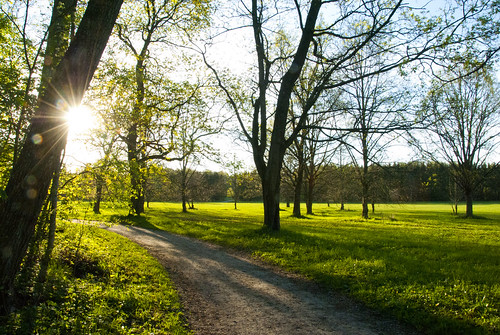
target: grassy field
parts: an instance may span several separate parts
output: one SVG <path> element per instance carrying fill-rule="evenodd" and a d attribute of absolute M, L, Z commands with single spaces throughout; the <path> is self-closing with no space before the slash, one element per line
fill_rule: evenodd
<path fill-rule="evenodd" d="M 79 216 L 90 220 L 102 219 L 160 229 L 191 236 L 248 252 L 255 256 L 306 276 L 332 289 L 343 291 L 384 313 L 389 313 L 431 334 L 489 334 L 500 333 L 500 204 L 475 204 L 476 219 L 469 219 L 452 215 L 450 204 L 379 205 L 369 221 L 360 218 L 360 205 L 348 205 L 345 212 L 322 204 L 315 205 L 315 215 L 299 219 L 291 217 L 291 208 L 282 207 L 282 231 L 276 233 L 262 229 L 262 204 L 239 204 L 239 210 L 234 210 L 231 203 L 216 203 L 198 204 L 198 209 L 183 214 L 179 204 L 153 203 L 144 216 L 127 218 L 125 209 L 104 209 L 103 215 L 95 216 L 81 210 Z"/>
<path fill-rule="evenodd" d="M 167 334 L 186 335 L 192 332 L 186 327 L 177 294 L 167 274 L 161 265 L 142 248 L 122 237 L 115 234 L 95 227 L 60 221 L 58 225 L 57 240 L 45 287 L 40 296 L 31 292 L 25 292 L 27 304 L 0 320 L 0 334 Z M 26 291 L 34 290 L 31 285 L 23 286 Z"/>

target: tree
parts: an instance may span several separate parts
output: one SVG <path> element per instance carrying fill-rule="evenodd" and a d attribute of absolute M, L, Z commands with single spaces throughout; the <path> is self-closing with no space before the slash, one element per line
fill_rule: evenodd
<path fill-rule="evenodd" d="M 225 166 L 229 173 L 228 184 L 229 182 L 229 187 L 227 195 L 233 199 L 234 205 L 234 209 L 237 210 L 237 204 L 240 200 L 243 192 L 243 183 L 244 173 L 243 169 L 244 163 L 236 158 L 235 154 L 232 159 L 228 160 Z"/>
<path fill-rule="evenodd" d="M 3 46 L 9 46 L 9 48 L 2 48 L 0 54 L 0 154 L 0 190 L 4 188 L 7 181 L 14 157 L 16 139 L 14 137 L 16 134 L 16 126 L 18 122 L 17 113 L 23 104 L 24 95 L 22 75 L 22 68 L 14 55 L 22 52 L 12 35 L 15 35 L 13 26 L 5 15 L 0 14 L 0 44 Z"/>
<path fill-rule="evenodd" d="M 423 106 L 423 116 L 428 122 L 427 132 L 430 146 L 436 150 L 426 149 L 425 153 L 434 160 L 443 160 L 450 165 L 453 179 L 463 192 L 466 200 L 466 217 L 473 217 L 473 193 L 485 178 L 480 167 L 487 163 L 488 158 L 493 154 L 500 143 L 500 121 L 500 105 L 498 84 L 493 80 L 490 72 L 485 69 L 471 73 L 467 66 L 453 65 L 453 67 L 447 75 L 452 78 L 459 78 L 445 83 L 436 80 L 424 101 Z"/>
<path fill-rule="evenodd" d="M 315 194 L 315 189 L 319 181 L 321 176 L 324 172 L 325 168 L 330 162 L 335 151 L 333 150 L 331 141 L 326 140 L 327 138 L 319 127 L 325 126 L 328 122 L 329 115 L 325 114 L 313 114 L 308 117 L 306 124 L 306 128 L 311 127 L 307 133 L 304 151 L 305 151 L 305 159 L 306 201 L 306 214 L 313 215 L 313 202 Z"/>
<path fill-rule="evenodd" d="M 202 91 L 202 87 L 193 87 L 191 97 L 184 103 L 178 107 L 179 110 L 177 118 L 178 121 L 174 130 L 176 134 L 175 137 L 174 152 L 181 164 L 181 176 L 180 187 L 182 202 L 183 212 L 187 212 L 188 188 L 190 181 L 195 175 L 194 167 L 199 164 L 202 157 L 212 157 L 216 155 L 209 142 L 204 140 L 209 136 L 219 133 L 224 124 L 222 121 L 218 124 L 212 120 L 221 120 L 218 116 L 211 113 L 211 107 L 206 100 L 206 93 Z M 189 193 L 194 194 L 194 189 Z M 198 186 L 192 186 L 193 189 Z"/>
<path fill-rule="evenodd" d="M 68 106 L 79 104 L 96 69 L 113 27 L 122 3 L 120 0 L 109 1 L 99 0 L 90 0 L 75 36 L 52 76 L 51 84 L 39 99 L 39 103 L 31 123 L 27 138 L 13 169 L 5 191 L 6 199 L 2 200 L 0 206 L 0 244 L 2 252 L 0 260 L 0 297 L 2 306 L 6 309 L 15 275 L 23 258 L 32 235 L 53 175 L 59 165 L 61 153 L 66 143 L 66 129 L 64 115 Z"/>
<path fill-rule="evenodd" d="M 127 69 L 118 71 L 117 75 L 128 77 L 124 91 L 132 91 L 132 95 L 124 95 L 128 101 L 126 110 L 118 110 L 119 118 L 122 118 L 120 137 L 127 147 L 127 158 L 129 165 L 131 185 L 131 211 L 138 215 L 144 212 L 144 196 L 145 176 L 148 162 L 152 160 L 172 160 L 169 156 L 174 148 L 171 138 L 175 132 L 177 107 L 187 102 L 191 97 L 190 87 L 184 83 L 176 83 L 173 79 L 168 79 L 166 74 L 173 71 L 168 68 L 168 61 L 165 56 L 160 57 L 167 47 L 174 44 L 176 39 L 207 26 L 211 8 L 209 0 L 197 1 L 188 0 L 174 1 L 163 0 L 159 1 L 148 0 L 140 2 L 130 0 L 118 21 L 117 36 L 121 43 L 121 49 L 128 55 L 133 57 L 135 63 L 132 69 L 120 60 L 115 67 Z M 175 55 L 173 50 L 170 56 Z"/>
<path fill-rule="evenodd" d="M 286 153 L 283 165 L 284 182 L 291 188 L 293 196 L 293 216 L 300 218 L 302 216 L 301 211 L 302 192 L 303 186 L 305 166 L 304 147 L 306 139 L 306 130 L 304 130 L 292 143 Z"/>
<path fill-rule="evenodd" d="M 400 88 L 398 77 L 394 73 L 376 74 L 369 76 L 365 76 L 385 60 L 381 57 L 374 57 L 367 60 L 363 59 L 362 53 L 352 59 L 353 65 L 345 71 L 347 77 L 357 77 L 361 79 L 341 87 L 343 104 L 342 108 L 345 114 L 346 147 L 352 158 L 354 164 L 359 165 L 359 176 L 361 184 L 362 214 L 363 218 L 368 218 L 368 203 L 374 200 L 373 183 L 375 176 L 371 173 L 373 164 L 377 164 L 395 137 L 388 137 L 393 133 L 400 132 L 413 126 L 408 124 L 407 117 L 404 113 L 408 110 L 410 96 Z"/>
<path fill-rule="evenodd" d="M 388 61 L 363 74 L 364 77 L 387 72 L 418 60 L 436 63 L 440 52 L 448 45 L 459 45 L 465 39 L 493 37 L 499 27 L 492 21 L 482 20 L 479 27 L 471 35 L 458 35 L 459 27 L 482 16 L 491 9 L 490 4 L 472 5 L 468 2 L 452 14 L 461 11 L 459 19 L 422 19 L 400 1 L 365 1 L 343 2 L 314 0 L 306 2 L 295 1 L 289 7 L 281 2 L 275 1 L 272 5 L 254 0 L 250 4 L 241 3 L 242 16 L 248 18 L 254 40 L 256 62 L 255 85 L 250 94 L 246 94 L 251 100 L 251 107 L 240 100 L 245 95 L 227 82 L 222 74 L 211 65 L 204 52 L 205 62 L 214 74 L 231 107 L 234 111 L 246 139 L 252 148 L 254 161 L 261 180 L 264 206 L 264 226 L 274 230 L 280 230 L 279 208 L 281 173 L 285 152 L 304 127 L 309 112 L 325 91 L 341 87 L 363 77 L 343 77 L 342 70 L 363 50 L 363 59 L 369 59 L 384 52 L 392 55 Z M 321 70 L 299 114 L 290 114 L 290 107 L 292 94 L 306 63 L 317 63 Z M 488 60 L 498 51 L 498 47 L 493 44 L 481 51 Z M 282 32 L 292 28 L 282 22 L 290 22 L 294 13 L 298 29 L 287 35 Z M 320 10 L 324 12 L 325 21 L 318 21 Z M 287 132 L 291 125 L 294 119 L 294 129 Z M 297 36 L 292 39 L 284 36 Z M 355 32 L 351 27 L 358 27 Z"/>

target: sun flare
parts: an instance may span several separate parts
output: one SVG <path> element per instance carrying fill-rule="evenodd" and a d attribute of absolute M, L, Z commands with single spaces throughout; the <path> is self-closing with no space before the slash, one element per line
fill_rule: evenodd
<path fill-rule="evenodd" d="M 95 116 L 92 112 L 88 107 L 84 105 L 79 106 L 70 108 L 66 115 L 66 121 L 69 127 L 69 132 L 70 136 L 77 136 L 85 134 L 90 130 L 96 126 Z"/>

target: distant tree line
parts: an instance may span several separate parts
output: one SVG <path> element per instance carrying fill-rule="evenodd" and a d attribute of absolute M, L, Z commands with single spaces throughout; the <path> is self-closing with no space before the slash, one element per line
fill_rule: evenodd
<path fill-rule="evenodd" d="M 450 173 L 450 166 L 445 164 L 416 162 L 404 163 L 399 162 L 387 165 L 372 165 L 369 169 L 369 175 L 372 185 L 369 196 L 370 202 L 381 203 L 399 203 L 429 201 L 464 201 L 464 196 L 454 181 Z M 345 202 L 361 202 L 361 183 L 357 177 L 360 168 L 352 165 L 341 166 L 329 165 L 319 180 L 314 196 L 315 201 L 340 203 Z M 474 193 L 474 199 L 478 201 L 500 201 L 500 171 L 492 165 L 485 165 L 479 168 L 485 172 L 486 177 Z"/>
<path fill-rule="evenodd" d="M 368 199 L 372 205 L 380 203 L 400 203 L 429 201 L 448 202 L 452 203 L 464 201 L 464 196 L 450 174 L 450 166 L 445 164 L 417 162 L 403 163 L 399 162 L 386 165 L 373 165 L 367 170 L 371 185 Z M 236 177 L 225 172 L 203 171 L 193 171 L 186 186 L 187 203 L 190 209 L 195 209 L 198 202 L 211 202 L 234 201 L 236 196 L 238 202 L 261 201 L 262 197 L 257 171 L 240 171 Z M 352 164 L 341 166 L 329 164 L 322 168 L 323 173 L 317 178 L 311 197 L 312 201 L 331 204 L 360 203 L 362 195 L 362 187 L 360 179 L 360 168 Z M 61 191 L 61 199 L 66 200 L 80 200 L 96 202 L 99 194 L 99 201 L 128 202 L 127 183 L 117 184 L 117 180 L 127 180 L 119 177 L 120 172 L 108 173 L 109 178 L 104 180 L 105 187 L 99 191 L 99 186 L 104 182 L 88 169 L 89 170 L 73 173 L 66 172 L 62 176 L 63 182 L 72 179 L 72 184 Z M 156 166 L 149 171 L 145 184 L 145 202 L 182 202 L 182 170 Z M 500 170 L 491 165 L 484 165 L 480 167 L 486 177 L 474 193 L 474 200 L 479 201 L 500 201 Z M 294 188 L 291 181 L 283 175 L 282 201 L 290 205 L 294 200 Z M 300 200 L 303 204 L 307 200 L 308 192 L 304 192 Z M 309 186 L 307 181 L 303 181 L 302 187 L 305 191 Z M 126 172 L 125 169 L 122 173 L 124 178 Z"/>

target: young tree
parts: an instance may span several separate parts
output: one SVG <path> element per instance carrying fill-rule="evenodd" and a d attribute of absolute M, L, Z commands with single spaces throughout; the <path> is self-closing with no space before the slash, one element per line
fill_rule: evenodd
<path fill-rule="evenodd" d="M 485 178 L 481 168 L 494 153 L 500 142 L 500 91 L 490 72 L 485 69 L 466 75 L 471 71 L 465 66 L 455 65 L 448 75 L 452 78 L 459 78 L 445 83 L 436 80 L 423 104 L 423 117 L 427 119 L 428 123 L 427 131 L 430 148 L 423 151 L 436 161 L 443 160 L 450 165 L 452 177 L 463 192 L 466 200 L 466 217 L 473 217 L 473 195 L 475 190 Z"/>
<path fill-rule="evenodd" d="M 39 103 L 32 120 L 26 141 L 12 171 L 5 191 L 6 197 L 0 204 L 0 245 L 1 249 L 0 266 L 0 302 L 5 309 L 8 305 L 8 300 L 14 279 L 25 253 L 54 173 L 59 166 L 61 153 L 66 143 L 66 129 L 64 115 L 68 106 L 79 104 L 97 66 L 113 27 L 122 3 L 122 0 L 90 0 L 76 34 L 64 56 L 53 73 L 51 83 L 45 92 L 38 99 Z"/>

